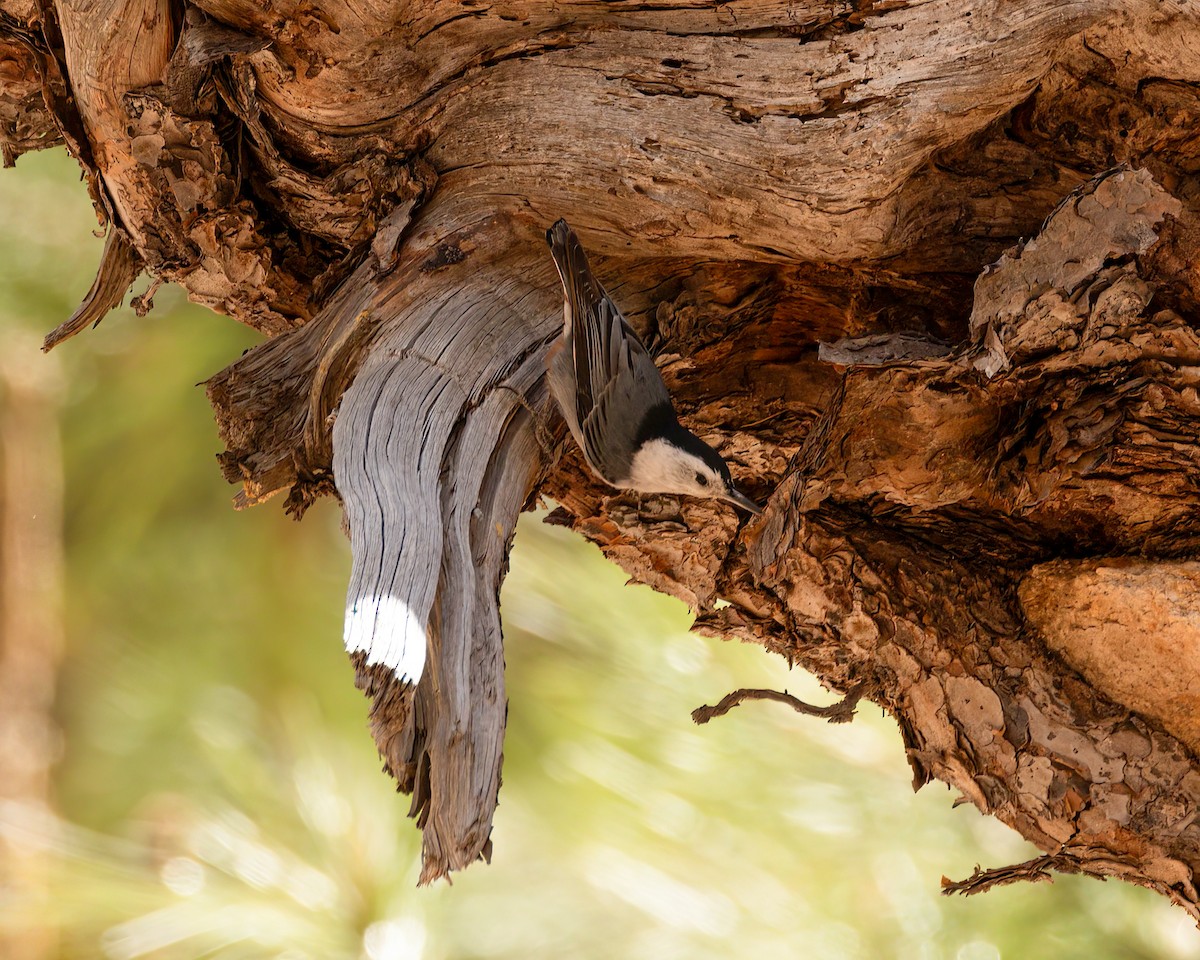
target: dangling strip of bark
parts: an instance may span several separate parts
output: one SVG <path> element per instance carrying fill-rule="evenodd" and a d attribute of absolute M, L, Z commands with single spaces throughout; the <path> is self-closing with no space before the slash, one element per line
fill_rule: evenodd
<path fill-rule="evenodd" d="M 80 305 L 72 316 L 48 334 L 43 341 L 42 350 L 46 352 L 90 326 L 98 324 L 109 311 L 120 305 L 124 296 L 141 271 L 142 264 L 133 245 L 119 227 L 112 226 L 109 231 L 96 277 Z"/>
<path fill-rule="evenodd" d="M 715 717 L 722 716 L 743 702 L 749 700 L 768 700 L 785 704 L 799 713 L 824 719 L 831 723 L 847 723 L 853 719 L 857 705 L 866 692 L 866 684 L 858 684 L 836 703 L 826 706 L 811 705 L 784 691 L 744 688 L 731 692 L 715 705 L 699 707 L 692 711 L 691 717 L 697 725 L 705 724 Z"/>

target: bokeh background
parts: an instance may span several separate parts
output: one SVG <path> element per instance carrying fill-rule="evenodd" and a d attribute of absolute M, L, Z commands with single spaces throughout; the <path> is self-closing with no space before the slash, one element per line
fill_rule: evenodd
<path fill-rule="evenodd" d="M 1007 887 L 970 899 L 940 897 L 938 880 L 1033 857 L 1036 850 L 935 783 L 914 796 L 895 724 L 868 705 L 851 726 L 830 726 L 769 703 L 748 704 L 700 728 L 688 712 L 740 686 L 771 686 L 827 703 L 816 682 L 756 648 L 692 636 L 681 604 L 636 586 L 575 535 L 523 517 L 503 595 L 510 714 L 493 861 L 429 889 L 416 889 L 420 841 L 375 752 L 339 636 L 349 555 L 333 503 L 321 503 L 298 525 L 275 503 L 237 514 L 212 457 L 220 448 L 200 382 L 254 344 L 257 336 L 163 288 L 146 319 L 125 308 L 48 357 L 37 352 L 41 335 L 70 315 L 89 285 L 103 245 L 75 164 L 57 152 L 26 157 L 0 177 L 0 959 L 179 958 L 310 960 L 431 960 L 467 958 L 832 958 L 955 960 L 1197 957 L 1200 937 L 1186 916 L 1146 890 L 1078 878 Z"/>

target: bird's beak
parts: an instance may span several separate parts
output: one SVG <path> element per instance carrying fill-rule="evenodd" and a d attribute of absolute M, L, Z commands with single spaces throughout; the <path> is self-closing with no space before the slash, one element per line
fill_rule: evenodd
<path fill-rule="evenodd" d="M 728 501 L 748 511 L 753 514 L 758 515 L 762 514 L 762 509 L 759 505 L 736 488 L 731 486 L 725 498 Z"/>

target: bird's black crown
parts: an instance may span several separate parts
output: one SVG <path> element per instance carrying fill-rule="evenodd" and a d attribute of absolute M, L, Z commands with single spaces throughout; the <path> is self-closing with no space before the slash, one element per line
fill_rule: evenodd
<path fill-rule="evenodd" d="M 636 440 L 638 447 L 649 441 L 658 438 L 666 440 L 675 446 L 699 458 L 720 475 L 727 484 L 731 484 L 731 477 L 727 466 L 722 457 L 711 447 L 680 424 L 671 405 L 664 403 L 652 407 L 645 415 L 639 428 Z"/>

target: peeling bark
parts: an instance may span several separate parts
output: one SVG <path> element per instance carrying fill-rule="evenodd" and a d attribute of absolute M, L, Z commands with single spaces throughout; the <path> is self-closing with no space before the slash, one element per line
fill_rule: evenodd
<path fill-rule="evenodd" d="M 690 604 L 700 631 L 750 639 L 887 708 L 898 721 L 918 787 L 936 776 L 1040 846 L 1045 857 L 946 887 L 967 892 L 1056 870 L 1119 876 L 1162 892 L 1197 916 L 1199 776 L 1189 694 L 1197 538 L 1200 273 L 1200 14 L 1159 0 L 806 2 L 661 3 L 391 0 L 300 2 L 121 0 L 0 1 L 0 140 L 5 158 L 62 140 L 79 160 L 112 245 L 88 300 L 63 329 L 73 333 L 119 301 L 134 263 L 271 338 L 208 382 L 226 448 L 221 467 L 246 506 L 282 492 L 297 516 L 319 495 L 341 496 L 354 553 L 345 638 L 371 706 L 372 733 L 425 833 L 425 881 L 486 856 L 499 778 L 505 708 L 497 595 L 516 513 L 540 491 L 560 502 L 553 519 L 576 527 L 637 578 Z M 579 230 L 608 289 L 650 345 L 690 427 L 724 454 L 740 487 L 769 505 L 764 518 L 743 524 L 730 507 L 666 497 L 613 496 L 590 477 L 546 404 L 540 366 L 561 311 L 539 234 L 561 215 Z"/>
<path fill-rule="evenodd" d="M 12 22 L 0 7 L 0 153 L 5 167 L 12 167 L 23 153 L 56 145 L 63 141 L 43 98 L 44 64 L 36 39 L 18 22 Z"/>
<path fill-rule="evenodd" d="M 1173 309 L 1152 307 L 1157 287 L 1151 262 L 1160 224 L 1182 207 L 1146 174 L 1118 168 L 1067 198 L 1034 240 L 1002 257 L 975 285 L 974 336 L 949 356 L 848 367 L 783 471 L 765 513 L 730 550 L 719 541 L 702 543 L 698 551 L 725 556 L 720 570 L 702 583 L 682 562 L 709 534 L 711 509 L 684 510 L 680 529 L 646 550 L 629 550 L 649 526 L 614 500 L 571 497 L 564 478 L 550 484 L 583 529 L 634 574 L 699 605 L 698 629 L 762 641 L 842 689 L 868 681 L 901 724 L 916 785 L 940 778 L 1053 855 L 1028 877 L 1068 864 L 1073 872 L 1120 876 L 1157 889 L 1196 914 L 1194 821 L 1200 783 L 1189 753 L 1192 725 L 1184 692 L 1188 680 L 1177 659 L 1193 638 L 1189 564 L 1141 560 L 1142 590 L 1133 571 L 1104 589 L 1094 582 L 1099 570 L 1124 568 L 1123 554 L 1165 558 L 1193 554 L 1200 458 L 1193 427 L 1200 338 Z M 1128 630 L 1157 629 L 1159 655 L 1128 640 Z M 1066 554 L 1115 558 L 1087 561 L 1050 560 Z M 1115 622 L 1102 603 L 1125 611 Z M 950 885 L 947 890 L 971 892 L 979 885 Z"/>

